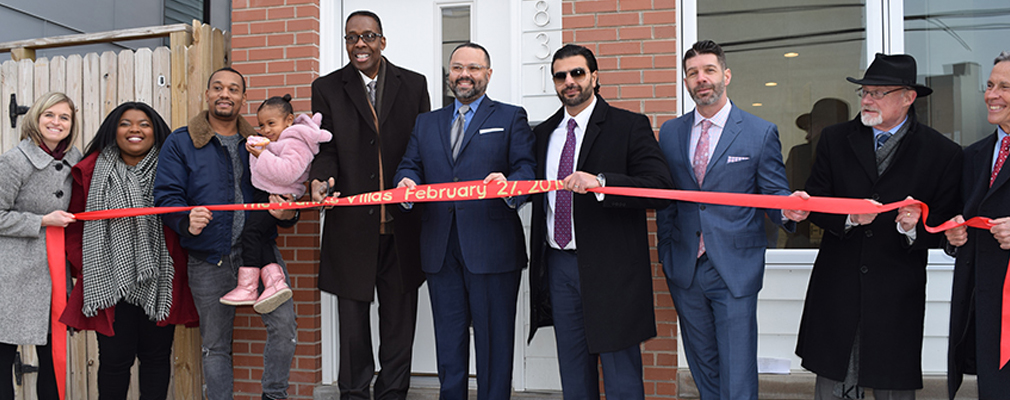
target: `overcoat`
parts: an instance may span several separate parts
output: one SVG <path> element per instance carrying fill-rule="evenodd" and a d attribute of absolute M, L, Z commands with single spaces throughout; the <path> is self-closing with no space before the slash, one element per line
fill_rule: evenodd
<path fill-rule="evenodd" d="M 1010 255 L 1010 251 L 1001 249 L 991 233 L 985 230 L 968 228 L 968 241 L 956 250 L 956 260 L 952 290 L 948 354 L 948 380 L 949 398 L 953 399 L 963 380 L 963 373 L 978 375 L 978 394 L 980 399 L 1001 398 L 1010 393 L 1010 367 L 998 368 L 1002 291 Z M 1010 215 L 1010 168 L 1003 166 L 990 188 L 989 183 L 997 137 L 995 132 L 966 148 L 962 179 L 963 215 L 966 220 L 978 216 L 989 218 L 1002 218 Z"/>
<path fill-rule="evenodd" d="M 379 93 L 378 130 L 375 125 L 360 72 L 350 64 L 312 82 L 312 112 L 324 114 L 321 128 L 333 133 L 333 140 L 322 144 L 312 164 L 309 179 L 324 181 L 329 177 L 334 177 L 336 191 L 344 196 L 395 188 L 394 174 L 407 146 L 417 116 L 430 110 L 426 79 L 420 74 L 401 68 L 382 58 L 384 74 L 380 76 Z M 358 301 L 373 300 L 379 250 L 380 206 L 372 206 L 334 207 L 326 212 L 320 256 L 319 288 L 328 293 Z M 403 212 L 396 204 L 384 207 L 392 218 L 398 260 L 397 273 L 404 292 L 417 288 L 425 280 L 420 265 L 420 210 L 411 213 Z M 383 178 L 380 186 L 380 171 Z"/>
<path fill-rule="evenodd" d="M 0 155 L 0 255 L 0 343 L 17 344 L 47 345 L 52 284 L 46 254 L 46 229 L 41 224 L 43 216 L 55 210 L 66 210 L 71 196 L 71 167 L 81 159 L 81 153 L 75 148 L 71 148 L 61 160 L 56 160 L 29 139 L 24 139 L 14 148 Z"/>
<path fill-rule="evenodd" d="M 802 358 L 802 367 L 835 381 L 844 381 L 857 330 L 859 334 L 858 386 L 877 389 L 910 390 L 922 388 L 921 357 L 925 300 L 926 267 L 929 248 L 938 246 L 942 234 L 927 234 L 921 221 L 916 226 L 916 239 L 910 246 L 905 235 L 897 232 L 895 210 L 878 214 L 871 223 L 845 230 L 846 214 L 811 213 L 809 220 L 825 231 L 810 279 L 800 326 L 796 354 Z M 909 130 L 899 143 L 889 167 L 878 175 L 872 128 L 863 125 L 858 118 L 825 128 L 820 139 L 812 171 L 805 188 L 810 195 L 873 199 L 885 204 L 900 201 L 910 196 L 929 205 L 928 223 L 932 227 L 952 218 L 958 211 L 962 156 L 961 147 L 931 128 L 918 122 L 913 111 L 908 114 Z"/>
<path fill-rule="evenodd" d="M 610 352 L 630 347 L 656 335 L 646 209 L 663 208 L 669 204 L 668 200 L 607 195 L 600 202 L 592 193 L 584 195 L 574 194 L 572 208 L 587 345 L 591 353 Z M 599 96 L 586 128 L 575 170 L 604 175 L 608 186 L 635 187 L 670 189 L 672 185 L 668 166 L 655 138 L 648 119 L 643 115 L 612 107 Z M 545 194 L 533 195 L 533 215 L 531 231 L 531 256 L 530 273 L 531 303 L 530 341 L 538 328 L 552 324 L 545 252 L 548 248 L 546 209 L 548 202 Z M 547 149 L 551 134 L 563 120 L 565 112 L 564 107 L 534 129 L 536 139 L 537 179 L 553 179 L 557 177 L 545 177 Z"/>

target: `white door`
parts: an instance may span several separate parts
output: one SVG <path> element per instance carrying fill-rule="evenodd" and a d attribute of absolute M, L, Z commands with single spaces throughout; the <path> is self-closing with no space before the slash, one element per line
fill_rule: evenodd
<path fill-rule="evenodd" d="M 542 121 L 560 107 L 548 77 L 550 56 L 560 45 L 560 0 L 475 0 L 469 1 L 401 0 L 376 1 L 362 0 L 344 0 L 321 3 L 321 75 L 343 67 L 348 61 L 342 37 L 346 16 L 357 10 L 370 10 L 379 15 L 387 44 L 383 54 L 391 63 L 426 75 L 433 110 L 445 105 L 443 73 L 450 52 L 456 45 L 468 41 L 479 43 L 490 52 L 493 72 L 487 92 L 489 97 L 508 103 L 525 105 L 531 121 Z M 541 330 L 533 344 L 527 347 L 529 298 L 528 284 L 524 273 L 517 310 L 515 354 L 513 386 L 516 391 L 535 390 L 561 390 L 552 329 Z M 426 283 L 420 291 L 412 370 L 414 374 L 437 375 L 434 333 Z M 322 293 L 323 355 L 323 383 L 336 381 L 338 363 L 336 297 Z M 377 355 L 378 340 L 377 304 L 373 303 L 372 318 L 373 346 Z M 528 236 L 529 205 L 521 211 Z M 476 373 L 471 340 L 470 374 Z"/>

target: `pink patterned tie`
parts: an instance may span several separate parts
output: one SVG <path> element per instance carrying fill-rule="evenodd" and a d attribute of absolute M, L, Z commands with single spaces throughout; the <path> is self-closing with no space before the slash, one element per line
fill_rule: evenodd
<path fill-rule="evenodd" d="M 562 249 L 572 240 L 572 206 L 573 192 L 565 190 L 560 190 L 555 192 L 556 194 L 554 216 L 554 239 L 558 246 Z M 569 119 L 567 126 L 567 133 L 566 138 L 561 155 L 558 168 L 557 179 L 561 180 L 570 175 L 573 171 L 575 147 L 576 143 L 575 131 L 576 123 L 575 119 Z"/>
<path fill-rule="evenodd" d="M 1001 141 L 999 153 L 991 174 L 990 183 L 990 187 L 994 182 L 1003 165 L 1007 159 L 1010 154 L 1010 136 L 1005 136 Z"/>
<path fill-rule="evenodd" d="M 709 130 L 713 124 L 710 120 L 706 119 L 701 122 L 701 132 L 696 147 L 692 162 L 693 170 L 696 176 L 700 190 L 703 183 L 709 159 Z M 699 247 L 697 257 L 701 257 L 705 252 L 705 247 L 703 235 L 699 235 Z"/>

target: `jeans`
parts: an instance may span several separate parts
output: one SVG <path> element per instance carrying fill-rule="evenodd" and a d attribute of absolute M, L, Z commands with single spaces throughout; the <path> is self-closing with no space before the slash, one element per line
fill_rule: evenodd
<path fill-rule="evenodd" d="M 242 258 L 225 256 L 218 266 L 190 256 L 188 264 L 189 272 L 189 284 L 200 319 L 200 328 L 206 397 L 210 400 L 233 399 L 232 337 L 236 307 L 219 303 L 219 299 L 237 285 L 237 272 Z M 273 399 L 287 399 L 288 380 L 290 373 L 290 367 L 296 347 L 296 323 L 293 301 L 289 299 L 273 312 L 260 315 L 267 330 L 267 340 L 263 350 L 264 364 L 262 380 L 263 397 Z M 281 259 L 279 252 L 274 248 L 280 265 L 287 275 L 286 266 Z"/>

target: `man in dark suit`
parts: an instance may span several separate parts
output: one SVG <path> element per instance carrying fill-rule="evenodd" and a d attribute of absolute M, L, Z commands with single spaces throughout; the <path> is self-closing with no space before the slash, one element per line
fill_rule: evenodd
<path fill-rule="evenodd" d="M 379 304 L 380 347 L 379 352 L 380 371 L 374 385 L 374 399 L 404 399 L 408 390 L 417 308 L 417 290 L 424 278 L 420 268 L 419 234 L 420 226 L 419 213 L 404 213 L 396 206 L 334 207 L 326 211 L 320 253 L 319 288 L 338 297 L 340 360 L 338 383 L 342 398 L 369 399 L 369 387 L 375 371 L 371 343 L 369 306 L 377 291 Z M 313 200 L 322 200 L 328 187 L 347 196 L 394 187 L 393 173 L 405 150 L 417 115 L 429 111 L 430 106 L 425 77 L 394 65 L 380 55 L 386 44 L 378 15 L 367 11 L 356 11 L 348 17 L 345 28 L 345 43 L 350 62 L 343 68 L 314 81 L 312 85 L 312 110 L 324 114 L 322 128 L 334 132 L 334 139 L 322 145 L 311 170 Z"/>
<path fill-rule="evenodd" d="M 607 399 L 644 399 L 640 343 L 656 335 L 646 209 L 666 207 L 669 201 L 587 193 L 587 189 L 608 185 L 627 187 L 671 188 L 669 170 L 660 150 L 647 117 L 611 106 L 597 94 L 599 81 L 595 56 L 585 47 L 569 44 L 558 50 L 552 60 L 555 89 L 564 107 L 536 128 L 537 179 L 563 179 L 566 190 L 533 195 L 530 284 L 531 290 L 531 338 L 539 326 L 550 325 L 553 318 L 564 397 L 572 399 L 599 399 L 598 359 L 602 362 Z"/>
<path fill-rule="evenodd" d="M 877 399 L 914 399 L 915 389 L 922 388 L 921 357 L 928 248 L 937 247 L 942 235 L 927 233 L 919 219 L 921 208 L 915 205 L 880 214 L 852 215 L 810 213 L 810 221 L 825 230 L 812 272 L 800 325 L 796 354 L 803 359 L 801 366 L 817 374 L 816 399 L 860 398 L 863 387 L 873 388 Z M 933 90 L 916 83 L 916 64 L 912 56 L 878 54 L 861 79 L 846 78 L 859 86 L 856 94 L 861 98 L 859 118 L 823 129 L 806 189 L 811 196 L 865 198 L 885 204 L 912 197 L 930 205 L 929 224 L 934 226 L 956 215 L 962 157 L 961 147 L 916 119 L 912 104 L 917 97 L 929 95 Z"/>
<path fill-rule="evenodd" d="M 421 260 L 429 285 L 435 331 L 441 398 L 462 399 L 467 397 L 469 326 L 474 330 L 477 367 L 478 399 L 506 399 L 510 397 L 513 358 L 516 304 L 521 271 L 527 262 L 522 228 L 515 207 L 522 198 L 429 203 L 422 211 Z M 496 181 L 525 180 L 534 178 L 533 139 L 524 109 L 492 100 L 484 95 L 492 72 L 488 52 L 476 43 L 463 43 L 451 54 L 449 82 L 456 99 L 452 105 L 419 116 L 395 178 L 399 187 L 472 180 Z"/>
<path fill-rule="evenodd" d="M 774 222 L 790 230 L 794 228 L 781 211 L 742 207 L 710 205 L 688 202 L 676 202 L 657 214 L 659 253 L 672 297 L 678 313 L 682 337 L 692 374 L 702 399 L 757 399 L 757 327 L 756 314 L 757 294 L 762 284 L 765 248 L 764 213 Z M 668 162 L 675 189 L 784 195 L 789 193 L 776 126 L 736 107 L 728 99 L 726 88 L 732 79 L 721 46 L 707 39 L 695 44 L 684 56 L 685 83 L 697 106 L 694 111 L 662 124 L 659 143 Z M 801 220 L 806 213 L 791 211 L 785 214 L 792 220 Z"/>
<path fill-rule="evenodd" d="M 953 218 L 957 223 L 976 216 L 992 218 L 994 225 L 989 232 L 977 229 L 956 228 L 945 232 L 948 242 L 957 248 L 947 252 L 956 254 L 956 258 L 951 306 L 948 359 L 948 381 L 949 397 L 953 400 L 965 373 L 977 375 L 978 394 L 981 399 L 1004 398 L 1010 391 L 1010 370 L 1005 359 L 1009 354 L 1000 351 L 1001 334 L 1006 333 L 1000 324 L 1006 324 L 1000 314 L 1009 299 L 1004 294 L 1010 258 L 1010 170 L 1004 163 L 1010 150 L 1010 52 L 1004 50 L 996 59 L 983 96 L 988 109 L 988 122 L 997 126 L 994 133 L 966 148 L 962 182 L 963 214 Z"/>

